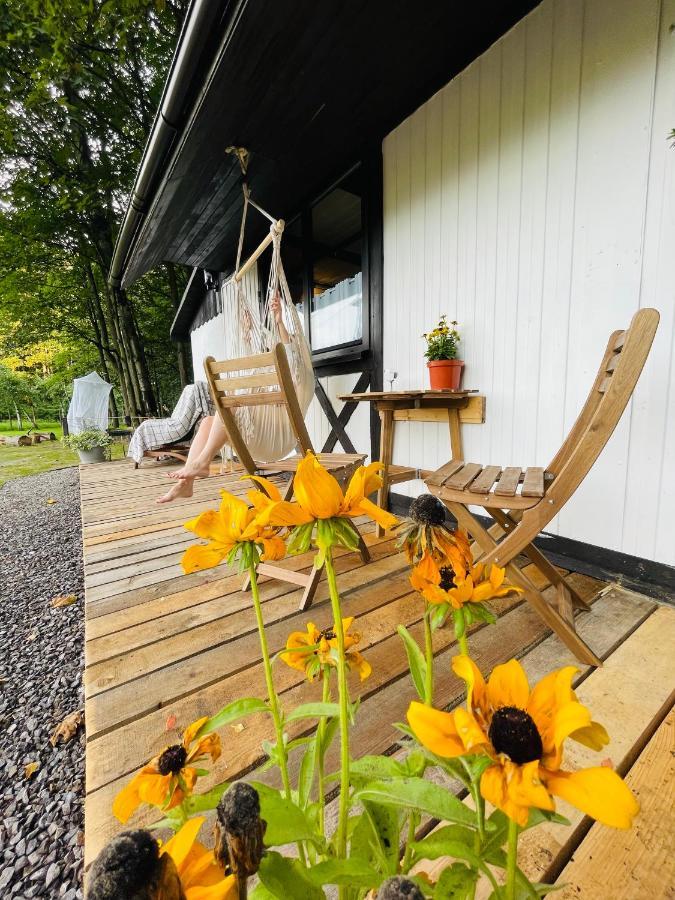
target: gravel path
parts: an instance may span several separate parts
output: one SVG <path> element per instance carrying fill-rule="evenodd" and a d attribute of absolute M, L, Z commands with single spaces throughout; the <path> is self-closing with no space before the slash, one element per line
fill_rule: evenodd
<path fill-rule="evenodd" d="M 68 742 L 53 748 L 48 740 L 55 726 L 68 714 L 83 708 L 83 583 L 78 470 L 70 468 L 8 482 L 0 491 L 0 809 L 0 898 L 81 898 L 84 772 L 84 728 Z M 54 596 L 75 594 L 78 602 L 60 609 L 49 605 Z M 30 762 L 40 765 L 35 774 L 27 778 L 25 768 Z"/>

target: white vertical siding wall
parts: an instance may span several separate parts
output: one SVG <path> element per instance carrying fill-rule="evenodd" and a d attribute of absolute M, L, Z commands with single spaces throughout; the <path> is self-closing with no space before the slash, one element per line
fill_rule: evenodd
<path fill-rule="evenodd" d="M 675 0 L 546 0 L 529 16 L 395 130 L 384 140 L 384 365 L 399 372 L 395 387 L 419 387 L 427 383 L 422 335 L 444 311 L 461 323 L 466 387 L 477 387 L 487 395 L 487 424 L 464 427 L 465 457 L 476 461 L 523 465 L 545 464 L 560 445 L 585 399 L 610 331 L 626 325 L 637 308 L 651 305 L 661 310 L 661 323 L 652 353 L 631 404 L 603 455 L 552 529 L 568 537 L 675 565 L 675 533 L 670 520 L 675 496 L 675 368 L 672 364 L 675 304 L 675 154 L 666 137 L 675 124 Z M 394 461 L 435 468 L 449 458 L 447 430 L 434 424 L 398 425 Z"/>

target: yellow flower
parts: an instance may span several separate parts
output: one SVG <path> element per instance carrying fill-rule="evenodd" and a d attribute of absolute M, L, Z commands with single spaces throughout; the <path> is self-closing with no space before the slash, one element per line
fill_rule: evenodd
<path fill-rule="evenodd" d="M 439 566 L 427 550 L 420 562 L 414 568 L 410 578 L 411 586 L 429 602 L 435 604 L 448 603 L 455 609 L 460 609 L 465 603 L 481 603 L 493 598 L 501 597 L 513 592 L 522 593 L 522 589 L 504 582 L 506 570 L 493 564 L 490 568 L 489 577 L 482 579 L 484 568 L 482 563 L 472 567 L 466 577 L 457 576 L 454 569 L 447 566 Z"/>
<path fill-rule="evenodd" d="M 629 828 L 640 807 L 630 791 L 614 770 L 601 766 L 568 773 L 561 769 L 564 741 L 569 738 L 598 751 L 610 740 L 604 728 L 591 720 L 590 711 L 579 702 L 571 686 L 576 668 L 564 667 L 546 676 L 531 691 L 523 668 L 515 659 L 496 667 L 486 683 L 477 667 L 467 655 L 453 658 L 453 671 L 467 683 L 467 706 L 447 713 L 413 702 L 408 709 L 408 720 L 418 740 L 439 757 L 451 757 L 485 751 L 493 761 L 481 776 L 481 795 L 522 827 L 526 825 L 531 807 L 554 811 L 554 796 L 560 797 L 598 821 L 617 828 Z"/>
<path fill-rule="evenodd" d="M 258 520 L 255 507 L 251 508 L 243 499 L 222 490 L 222 501 L 219 510 L 208 510 L 184 524 L 184 528 L 209 541 L 207 545 L 193 545 L 186 550 L 180 563 L 187 574 L 218 565 L 238 544 L 250 542 L 262 545 L 263 549 L 262 559 L 273 560 L 281 559 L 285 553 L 285 543 L 278 537 L 276 529 L 261 524 Z M 249 494 L 252 503 L 260 492 L 252 489 Z"/>
<path fill-rule="evenodd" d="M 305 632 L 292 632 L 287 639 L 286 651 L 282 651 L 282 658 L 289 666 L 305 673 L 312 682 L 323 666 L 337 667 L 338 657 L 338 643 L 334 626 L 321 631 L 310 621 Z M 349 630 L 354 620 L 353 617 L 342 618 L 342 624 L 345 643 L 345 657 L 348 668 L 358 671 L 362 681 L 372 673 L 372 667 L 359 652 L 353 649 L 360 639 L 360 634 L 356 633 L 348 634 Z"/>
<path fill-rule="evenodd" d="M 382 467 L 380 463 L 373 463 L 367 466 L 360 466 L 354 473 L 344 494 L 337 480 L 326 470 L 312 453 L 308 452 L 306 456 L 298 465 L 294 480 L 294 502 L 283 501 L 277 488 L 265 479 L 255 477 L 256 481 L 262 484 L 267 493 L 258 492 L 257 497 L 250 496 L 257 509 L 260 523 L 291 527 L 307 524 L 319 520 L 367 515 L 385 529 L 392 528 L 398 521 L 395 516 L 384 510 L 367 498 L 382 485 L 382 480 L 377 473 Z"/>
<path fill-rule="evenodd" d="M 460 530 L 452 530 L 445 522 L 446 509 L 442 502 L 432 494 L 422 494 L 412 502 L 409 516 L 399 522 L 399 538 L 397 546 L 403 549 L 410 565 L 418 564 L 428 552 L 439 567 L 451 566 L 457 575 L 464 577 L 473 564 L 468 536 Z"/>
<path fill-rule="evenodd" d="M 160 854 L 170 856 L 174 863 L 184 895 L 185 900 L 234 900 L 238 896 L 236 879 L 234 875 L 225 876 L 224 871 L 215 858 L 214 853 L 197 841 L 197 835 L 205 819 L 201 817 L 188 820 L 176 834 L 165 844 L 161 846 Z"/>
<path fill-rule="evenodd" d="M 198 771 L 192 764 L 209 755 L 214 762 L 221 754 L 220 737 L 215 734 L 209 734 L 196 739 L 197 734 L 208 718 L 203 717 L 193 723 L 185 730 L 181 743 L 167 747 L 162 753 L 155 757 L 134 776 L 127 786 L 117 794 L 113 803 L 113 813 L 120 822 L 126 823 L 132 814 L 141 803 L 147 803 L 168 810 L 180 804 L 185 797 L 191 793 L 198 776 Z"/>

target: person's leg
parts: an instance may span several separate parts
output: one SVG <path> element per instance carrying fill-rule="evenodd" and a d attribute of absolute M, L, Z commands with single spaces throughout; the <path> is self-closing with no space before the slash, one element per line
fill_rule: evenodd
<path fill-rule="evenodd" d="M 188 498 L 192 496 L 194 480 L 198 477 L 208 477 L 210 469 L 210 463 L 216 453 L 227 441 L 227 432 L 220 419 L 218 416 L 203 420 L 211 423 L 207 433 L 205 427 L 204 432 L 206 438 L 201 443 L 201 448 L 192 454 L 192 447 L 186 463 L 178 477 L 178 482 L 165 494 L 155 502 L 162 504 L 178 498 Z M 203 429 L 200 425 L 200 435 Z"/>
<path fill-rule="evenodd" d="M 167 473 L 167 477 L 174 479 L 180 479 L 186 472 L 191 472 L 195 467 L 195 461 L 201 454 L 208 440 L 215 419 L 214 415 L 203 418 L 191 443 L 186 463 L 179 469 Z"/>
<path fill-rule="evenodd" d="M 209 474 L 209 466 L 214 457 L 228 441 L 227 432 L 219 416 L 214 416 L 212 420 L 212 424 L 207 438 L 200 451 L 190 460 L 189 456 L 183 471 L 178 477 L 183 480 L 198 477 L 203 477 Z"/>

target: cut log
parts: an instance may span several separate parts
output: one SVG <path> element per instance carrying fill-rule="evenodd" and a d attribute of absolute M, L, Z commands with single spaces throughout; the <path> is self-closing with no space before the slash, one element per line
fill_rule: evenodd
<path fill-rule="evenodd" d="M 0 438 L 3 444 L 10 446 L 29 446 L 33 443 L 32 438 L 28 435 L 21 435 L 16 437 L 6 437 Z"/>
<path fill-rule="evenodd" d="M 36 431 L 32 433 L 33 439 L 33 443 L 38 443 L 41 441 L 56 441 L 56 436 L 54 432 L 44 433 Z"/>

